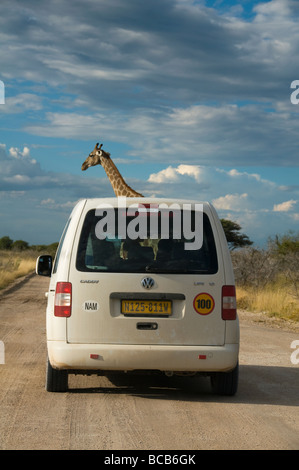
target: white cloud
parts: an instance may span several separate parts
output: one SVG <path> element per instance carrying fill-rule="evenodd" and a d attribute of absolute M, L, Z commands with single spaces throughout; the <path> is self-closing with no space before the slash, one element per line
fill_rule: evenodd
<path fill-rule="evenodd" d="M 290 210 L 295 206 L 296 199 L 289 197 L 287 203 L 280 207 L 280 213 L 276 212 L 274 216 L 273 208 L 279 193 L 290 194 L 295 190 L 291 186 L 283 188 L 270 179 L 266 179 L 256 172 L 241 171 L 235 168 L 225 169 L 217 167 L 181 164 L 183 165 L 169 166 L 151 175 L 148 179 L 144 193 L 164 197 L 181 197 L 187 199 L 211 201 L 218 213 L 219 217 L 229 219 L 238 223 L 246 234 L 257 244 L 263 244 L 269 236 L 273 236 L 291 229 L 295 230 L 298 223 L 298 216 Z M 196 168 L 198 172 L 198 178 L 192 177 Z M 289 212 L 281 212 L 282 208 L 286 209 L 290 208 Z M 142 183 L 138 186 L 142 188 Z"/>
<path fill-rule="evenodd" d="M 14 114 L 27 112 L 32 111 L 38 111 L 42 110 L 42 98 L 35 94 L 31 93 L 21 93 L 11 97 L 6 97 L 5 106 L 0 106 L 0 112 L 6 114 Z"/>
<path fill-rule="evenodd" d="M 167 168 L 155 174 L 151 174 L 147 180 L 151 183 L 171 183 L 179 181 L 180 177 L 186 175 L 198 181 L 200 180 L 201 170 L 199 166 L 193 165 L 188 165 L 182 164 L 175 168 L 170 166 Z"/>
<path fill-rule="evenodd" d="M 16 174 L 11 177 L 7 178 L 4 178 L 4 181 L 7 181 L 11 183 L 17 183 L 15 184 L 24 183 L 28 183 L 30 180 L 29 176 L 27 175 Z"/>
<path fill-rule="evenodd" d="M 23 130 L 31 134 L 52 138 L 59 137 L 66 139 L 98 139 L 99 132 L 107 140 L 125 143 L 130 149 L 130 155 L 144 160 L 163 161 L 170 164 L 211 165 L 225 166 L 250 165 L 283 165 L 287 163 L 297 165 L 297 137 L 296 120 L 290 116 L 287 120 L 278 112 L 263 112 L 259 106 L 230 106 L 219 104 L 211 106 L 198 105 L 179 109 L 168 108 L 155 110 L 137 109 L 132 115 L 129 110 L 122 113 L 113 110 L 109 111 L 99 107 L 94 113 L 56 112 L 48 112 L 44 121 L 26 124 Z M 230 176 L 238 176 L 238 170 L 234 170 Z M 288 161 L 282 159 L 282 155 L 288 154 Z M 256 174 L 250 178 L 259 178 Z"/>
<path fill-rule="evenodd" d="M 0 190 L 4 191 L 8 194 L 14 191 L 27 191 L 28 194 L 35 191 L 39 191 L 41 195 L 38 201 L 43 201 L 46 207 L 46 201 L 50 201 L 54 192 L 61 196 L 64 192 L 63 201 L 59 201 L 63 203 L 65 198 L 76 197 L 92 197 L 95 193 L 100 197 L 105 195 L 109 186 L 109 180 L 103 176 L 100 186 L 98 178 L 88 179 L 88 185 L 83 173 L 77 176 L 70 173 L 45 171 L 36 160 L 31 158 L 29 147 L 25 146 L 21 151 L 18 147 L 11 147 L 7 153 L 6 146 L 0 144 Z M 46 192 L 46 197 L 42 196 L 43 192 Z"/>
<path fill-rule="evenodd" d="M 46 198 L 48 199 L 41 200 L 40 204 L 43 205 L 51 205 L 55 204 L 55 200 L 51 198 Z"/>
<path fill-rule="evenodd" d="M 9 150 L 9 155 L 16 159 L 23 159 L 21 158 L 29 159 L 30 157 L 30 149 L 26 146 L 24 146 L 23 150 L 18 149 L 20 148 L 15 147 L 11 147 Z M 37 162 L 35 160 L 31 160 L 32 164 L 33 163 Z"/>
<path fill-rule="evenodd" d="M 244 201 L 248 201 L 248 196 L 247 192 L 242 194 L 228 194 L 215 199 L 214 198 L 212 202 L 216 209 L 221 210 L 230 210 L 237 211 L 244 210 Z"/>
<path fill-rule="evenodd" d="M 67 209 L 71 210 L 75 205 L 78 201 L 79 200 L 74 201 L 58 202 L 51 198 L 46 199 L 42 200 L 41 199 L 40 205 L 46 208 L 58 210 L 61 209 Z"/>
<path fill-rule="evenodd" d="M 177 169 L 176 169 L 172 167 L 165 168 L 167 169 L 162 170 L 156 174 L 151 174 L 149 177 L 148 181 L 154 183 L 174 182 L 178 180 L 178 174 Z"/>
<path fill-rule="evenodd" d="M 233 177 L 239 177 L 243 178 L 244 176 L 247 178 L 254 179 L 259 182 L 263 181 L 264 182 L 270 184 L 272 184 L 273 183 L 269 181 L 261 178 L 262 177 L 258 174 L 245 172 L 240 172 L 240 171 L 236 169 L 232 169 L 228 171 L 227 170 L 227 174 Z M 224 170 L 219 170 L 222 171 L 226 171 Z"/>
<path fill-rule="evenodd" d="M 276 212 L 288 212 L 293 209 L 293 206 L 298 202 L 295 200 L 290 200 L 279 204 L 274 204 L 273 211 Z"/>

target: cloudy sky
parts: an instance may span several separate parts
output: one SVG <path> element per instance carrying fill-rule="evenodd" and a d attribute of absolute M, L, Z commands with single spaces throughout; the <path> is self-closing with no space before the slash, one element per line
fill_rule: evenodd
<path fill-rule="evenodd" d="M 102 167 L 96 166 L 83 173 L 80 166 L 96 143 L 100 142 L 111 155 L 126 181 L 135 189 L 149 196 L 177 197 L 212 201 L 221 217 L 237 221 L 257 246 L 261 246 L 271 237 L 299 228 L 299 173 L 298 169 L 299 103 L 299 27 L 299 0 L 272 0 L 264 2 L 256 0 L 151 0 L 146 2 L 139 0 L 0 0 L 0 79 L 4 85 L 5 99 L 0 97 L 0 235 L 35 243 L 49 243 L 59 240 L 63 227 L 74 204 L 81 198 L 113 196 L 113 191 Z"/>

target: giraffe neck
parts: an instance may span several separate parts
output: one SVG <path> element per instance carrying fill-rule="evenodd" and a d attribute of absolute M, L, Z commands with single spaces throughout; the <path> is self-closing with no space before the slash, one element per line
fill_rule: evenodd
<path fill-rule="evenodd" d="M 120 173 L 113 162 L 112 162 L 111 158 L 101 158 L 101 163 L 109 179 L 116 196 L 137 197 L 143 197 L 142 194 L 135 191 L 129 186 L 125 182 Z"/>

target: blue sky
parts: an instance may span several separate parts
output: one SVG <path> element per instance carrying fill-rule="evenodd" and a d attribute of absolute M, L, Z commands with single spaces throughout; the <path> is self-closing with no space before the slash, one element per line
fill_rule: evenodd
<path fill-rule="evenodd" d="M 111 155 L 126 181 L 135 189 L 149 196 L 177 197 L 212 201 L 221 217 L 236 221 L 257 246 L 264 246 L 269 237 L 299 229 L 299 183 L 298 160 L 299 105 L 291 103 L 291 83 L 299 78 L 298 60 L 299 40 L 298 18 L 299 4 L 298 0 L 242 1 L 202 0 L 152 0 L 148 3 L 137 0 L 51 0 L 2 0 L 0 8 L 0 79 L 5 85 L 5 103 L 0 105 L 0 237 L 7 235 L 14 240 L 23 239 L 32 244 L 58 241 L 63 227 L 74 204 L 81 198 L 114 196 L 103 168 L 96 166 L 83 173 L 80 166 L 96 143 L 100 142 Z"/>

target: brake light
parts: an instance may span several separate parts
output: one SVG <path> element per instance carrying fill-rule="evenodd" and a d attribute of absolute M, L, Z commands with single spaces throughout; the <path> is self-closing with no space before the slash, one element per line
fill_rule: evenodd
<path fill-rule="evenodd" d="M 236 297 L 235 286 L 231 285 L 227 285 L 222 287 L 222 319 L 225 320 L 235 320 L 237 316 L 236 299 Z"/>
<path fill-rule="evenodd" d="M 72 284 L 68 282 L 58 282 L 56 285 L 55 299 L 54 308 L 54 316 L 61 317 L 70 317 L 71 315 L 72 292 Z"/>

